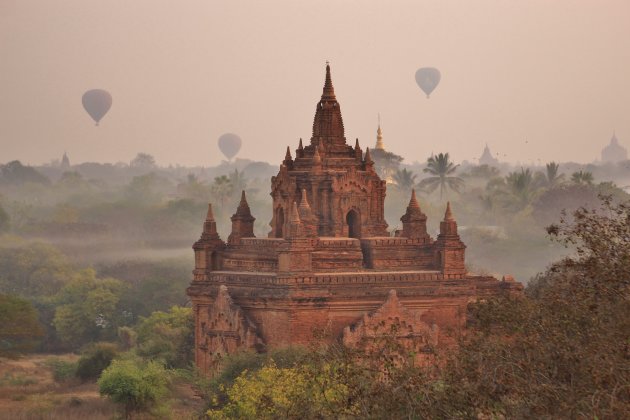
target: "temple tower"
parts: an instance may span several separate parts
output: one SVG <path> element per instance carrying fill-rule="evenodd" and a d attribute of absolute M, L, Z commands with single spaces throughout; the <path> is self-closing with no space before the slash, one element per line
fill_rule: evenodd
<path fill-rule="evenodd" d="M 628 159 L 628 155 L 627 151 L 624 147 L 620 145 L 615 132 L 613 132 L 613 135 L 610 141 L 610 144 L 603 148 L 601 153 L 601 157 L 603 162 L 619 162 L 624 161 Z"/>
<path fill-rule="evenodd" d="M 241 199 L 236 212 L 231 218 L 232 224 L 232 231 L 228 238 L 228 243 L 237 243 L 240 238 L 255 237 L 253 230 L 255 218 L 252 216 L 251 211 L 246 199 L 245 191 L 242 191 Z"/>
<path fill-rule="evenodd" d="M 272 178 L 273 217 L 270 223 L 271 229 L 269 237 L 282 238 L 289 227 L 289 219 L 292 203 L 309 203 L 313 229 L 305 229 L 323 237 L 340 237 L 387 236 L 387 226 L 384 216 L 385 182 L 380 179 L 374 168 L 374 164 L 368 148 L 364 154 L 357 139 L 354 147 L 346 143 L 342 114 L 335 94 L 329 65 L 327 65 L 324 85 L 321 97 L 316 107 L 311 140 L 309 145 L 303 146 L 301 138 L 293 160 L 289 147 L 278 175 Z"/>
<path fill-rule="evenodd" d="M 453 216 L 449 201 L 447 205 L 444 218 L 440 223 L 440 231 L 435 244 L 435 257 L 437 269 L 446 275 L 466 275 L 465 260 L 465 245 L 461 240 L 457 228 L 457 224 Z"/>

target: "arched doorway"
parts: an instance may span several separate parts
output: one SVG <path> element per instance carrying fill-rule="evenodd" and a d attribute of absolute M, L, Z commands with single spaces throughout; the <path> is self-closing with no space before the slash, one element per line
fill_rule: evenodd
<path fill-rule="evenodd" d="M 347 214 L 346 218 L 346 222 L 348 226 L 348 237 L 353 238 L 361 238 L 361 223 L 360 216 L 356 210 L 350 210 Z"/>
<path fill-rule="evenodd" d="M 276 211 L 275 232 L 275 237 L 278 238 L 282 238 L 283 236 L 283 229 L 285 221 L 284 212 L 283 208 L 279 207 Z"/>

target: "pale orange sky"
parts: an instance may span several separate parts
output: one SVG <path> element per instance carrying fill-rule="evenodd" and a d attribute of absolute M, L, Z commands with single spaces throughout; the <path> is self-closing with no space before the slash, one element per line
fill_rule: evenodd
<path fill-rule="evenodd" d="M 32 164 L 45 163 L 67 151 L 73 163 L 86 161 L 129 162 L 138 151 L 153 154 L 159 164 L 214 165 L 222 160 L 215 141 L 224 132 L 237 132 L 244 141 L 239 157 L 280 163 L 287 144 L 294 150 L 300 137 L 310 139 L 312 120 L 324 79 L 325 60 L 331 61 L 333 81 L 343 114 L 347 139 L 359 138 L 362 146 L 374 146 L 377 116 L 380 111 L 386 147 L 411 162 L 424 161 L 431 152 L 450 152 L 457 161 L 478 159 L 485 142 L 504 160 L 527 163 L 552 160 L 592 162 L 615 130 L 621 144 L 630 149 L 630 0 L 476 0 L 392 1 L 352 0 L 321 1 L 107 0 L 0 0 L 0 163 L 15 159 Z M 81 94 L 92 87 L 106 89 L 113 95 L 113 107 L 97 128 L 81 107 Z M 428 101 L 414 82 L 415 70 L 427 66 L 440 68 L 443 79 Z"/>

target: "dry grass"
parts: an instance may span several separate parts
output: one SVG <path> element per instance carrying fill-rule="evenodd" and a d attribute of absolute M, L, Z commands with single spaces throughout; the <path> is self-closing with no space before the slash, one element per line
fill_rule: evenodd
<path fill-rule="evenodd" d="M 62 383 L 55 383 L 49 363 L 51 359 L 61 359 L 75 362 L 78 356 L 72 355 L 54 356 L 38 355 L 14 360 L 0 358 L 0 419 L 110 419 L 115 415 L 116 409 L 115 405 L 100 397 L 96 384 L 92 383 L 82 384 L 78 381 L 73 380 Z"/>
<path fill-rule="evenodd" d="M 0 420 L 66 420 L 85 419 L 94 420 L 109 419 L 121 417 L 117 406 L 99 395 L 97 385 L 93 383 L 81 383 L 77 378 L 59 383 L 54 380 L 51 365 L 52 360 L 59 359 L 74 363 L 79 357 L 75 355 L 67 355 L 35 355 L 15 360 L 0 358 Z M 186 419 L 196 419 L 203 408 L 203 403 L 188 384 L 177 381 L 173 387 L 167 418 Z M 137 414 L 133 419 L 152 419 L 150 414 Z"/>

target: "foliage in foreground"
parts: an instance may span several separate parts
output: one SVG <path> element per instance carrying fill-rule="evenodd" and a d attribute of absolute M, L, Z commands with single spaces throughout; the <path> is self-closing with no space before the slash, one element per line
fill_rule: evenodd
<path fill-rule="evenodd" d="M 132 413 L 138 411 L 158 408 L 160 401 L 168 392 L 168 373 L 160 363 L 151 361 L 146 363 L 132 359 L 124 360 L 114 360 L 108 368 L 104 370 L 98 381 L 99 392 L 122 406 L 124 410 L 125 418 L 129 418 Z"/>
<path fill-rule="evenodd" d="M 371 353 L 350 350 L 336 345 L 311 351 L 292 367 L 279 367 L 270 362 L 258 370 L 244 370 L 226 390 L 226 400 L 220 401 L 207 414 L 212 418 L 541 418 L 586 418 L 613 419 L 630 417 L 630 206 L 605 199 L 599 211 L 580 209 L 573 214 L 571 221 L 547 228 L 549 233 L 562 243 L 576 247 L 576 256 L 557 262 L 528 287 L 524 296 L 505 296 L 472 305 L 470 309 L 471 329 L 460 343 L 459 351 L 443 359 L 435 368 L 415 367 L 409 360 L 390 358 L 396 341 L 386 340 Z"/>

